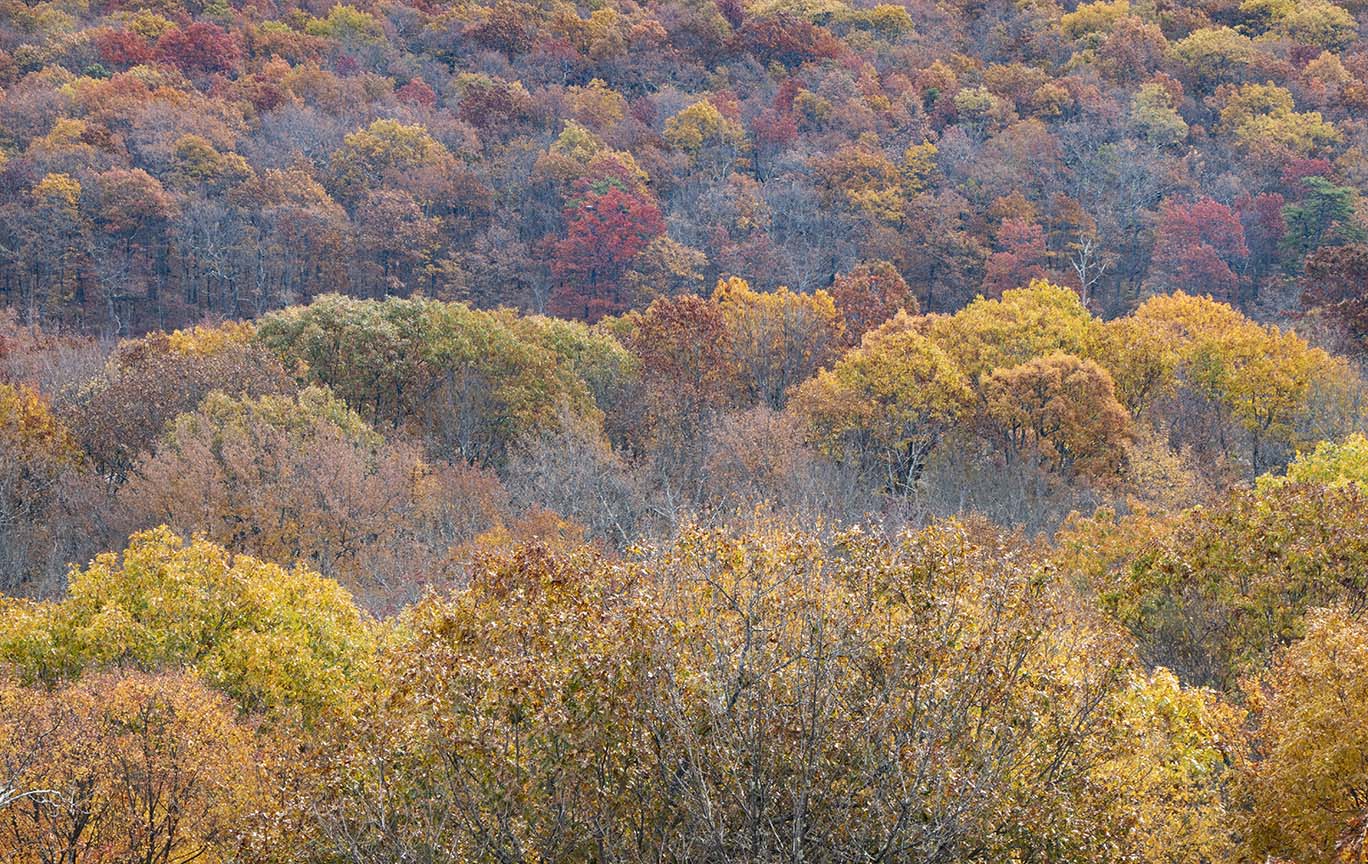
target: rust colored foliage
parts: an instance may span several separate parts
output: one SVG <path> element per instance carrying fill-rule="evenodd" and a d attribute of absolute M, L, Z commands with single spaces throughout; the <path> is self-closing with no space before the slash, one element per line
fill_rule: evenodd
<path fill-rule="evenodd" d="M 235 70 L 241 61 L 241 49 L 237 35 L 209 22 L 194 22 L 182 28 L 173 28 L 165 32 L 158 40 L 156 46 L 156 55 L 158 59 L 193 74 L 208 74 L 229 72 Z"/>
<path fill-rule="evenodd" d="M 901 310 L 915 315 L 918 311 L 917 302 L 903 278 L 891 263 L 883 261 L 862 264 L 836 278 L 830 290 L 831 295 L 843 318 L 845 342 L 849 345 L 858 344 L 864 334 L 891 318 Z"/>

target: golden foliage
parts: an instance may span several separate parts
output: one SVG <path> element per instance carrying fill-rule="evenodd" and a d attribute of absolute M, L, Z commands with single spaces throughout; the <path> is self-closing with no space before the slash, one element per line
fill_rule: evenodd
<path fill-rule="evenodd" d="M 7 603 L 5 628 L 0 633 L 0 662 L 11 664 L 25 679 L 52 682 L 79 676 L 83 670 L 125 665 L 147 670 L 186 665 L 235 699 L 243 709 L 307 718 L 348 709 L 359 686 L 371 672 L 372 621 L 354 606 L 349 595 L 335 583 L 301 567 L 290 570 L 242 555 L 234 556 L 204 538 L 187 543 L 165 527 L 132 536 L 123 554 L 104 553 L 85 569 L 72 571 L 68 598 L 47 603 Z"/>

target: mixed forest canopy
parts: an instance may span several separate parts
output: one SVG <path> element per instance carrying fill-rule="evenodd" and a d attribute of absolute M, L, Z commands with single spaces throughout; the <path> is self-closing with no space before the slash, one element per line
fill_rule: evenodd
<path fill-rule="evenodd" d="M 467 3 L 255 0 L 0 0 L 0 862 L 7 864 L 424 864 L 587 862 L 1014 864 L 1364 864 L 1368 859 L 1368 213 L 1368 5 L 1354 0 L 983 0 L 622 0 Z"/>
<path fill-rule="evenodd" d="M 250 2 L 157 1 L 9 3 L 0 7 L 0 299 L 31 321 L 120 337 L 195 323 L 203 316 L 250 317 L 332 292 L 375 299 L 410 294 L 593 321 L 741 276 L 758 290 L 816 291 L 861 268 L 892 268 L 925 312 L 943 312 L 1043 277 L 1076 289 L 1099 315 L 1121 315 L 1147 295 L 1178 290 L 1215 297 L 1259 318 L 1322 307 L 1365 327 L 1349 289 L 1366 269 L 1359 196 L 1368 180 L 1368 56 L 1358 39 L 1360 3 L 1323 0 L 1149 0 L 850 3 L 835 0 L 556 3 Z"/>

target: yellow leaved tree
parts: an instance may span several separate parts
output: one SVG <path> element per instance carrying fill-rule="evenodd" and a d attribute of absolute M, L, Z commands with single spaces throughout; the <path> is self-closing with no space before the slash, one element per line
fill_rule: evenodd
<path fill-rule="evenodd" d="M 290 569 L 229 552 L 205 539 L 186 541 L 165 527 L 134 535 L 123 554 L 106 553 L 70 576 L 69 597 L 53 602 L 5 601 L 1 608 L 7 626 L 0 631 L 0 664 L 10 664 L 23 679 L 51 683 L 79 676 L 84 670 L 118 666 L 147 670 L 186 666 L 237 701 L 243 710 L 306 720 L 350 709 L 358 687 L 373 671 L 374 625 L 339 585 L 301 567 Z"/>
<path fill-rule="evenodd" d="M 1363 755 L 1368 747 L 1368 625 L 1349 608 L 1339 607 L 1313 613 L 1309 618 L 1304 638 L 1287 649 L 1266 673 L 1249 682 L 1249 699 L 1257 721 L 1254 733 L 1254 759 L 1242 765 L 1235 791 L 1244 811 L 1241 827 L 1245 855 L 1250 859 L 1295 861 L 1309 864 L 1362 861 L 1365 818 L 1368 814 L 1368 763 Z"/>
<path fill-rule="evenodd" d="M 919 478 L 927 457 L 940 440 L 967 412 L 973 399 L 968 379 L 948 353 L 930 339 L 912 330 L 882 329 L 867 335 L 862 345 L 843 356 L 830 370 L 823 370 L 797 388 L 790 406 L 806 424 L 812 444 L 833 458 L 852 463 L 882 480 L 890 491 L 911 491 Z"/>
<path fill-rule="evenodd" d="M 812 294 L 797 293 L 783 287 L 771 292 L 756 292 L 741 278 L 731 277 L 717 281 L 712 298 L 722 311 L 736 368 L 752 401 L 763 403 L 774 409 L 782 408 L 791 387 L 805 380 L 836 355 L 842 339 L 842 319 L 830 294 L 820 290 Z"/>

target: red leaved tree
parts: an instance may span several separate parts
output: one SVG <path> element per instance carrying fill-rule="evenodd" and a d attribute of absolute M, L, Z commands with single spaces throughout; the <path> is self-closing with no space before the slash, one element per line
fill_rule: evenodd
<path fill-rule="evenodd" d="M 1235 299 L 1240 282 L 1236 270 L 1249 256 L 1243 226 L 1237 214 L 1229 207 L 1210 198 L 1203 198 L 1188 204 L 1167 201 L 1163 204 L 1153 252 L 1150 279 L 1162 290 L 1181 290 L 1194 294 L 1208 294 L 1221 299 Z"/>
<path fill-rule="evenodd" d="M 552 269 L 558 283 L 550 302 L 553 314 L 593 321 L 625 310 L 626 304 L 620 290 L 620 281 L 632 260 L 653 239 L 665 232 L 665 224 L 659 208 L 644 192 L 625 189 L 615 183 L 603 191 L 596 191 L 582 180 L 581 193 L 566 210 L 567 236 L 555 245 Z"/>

